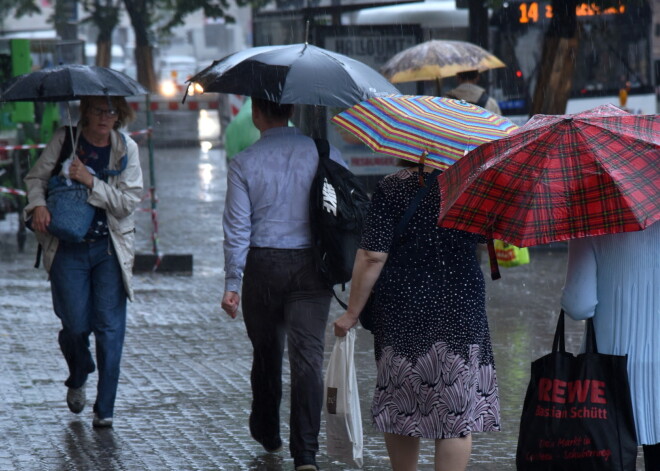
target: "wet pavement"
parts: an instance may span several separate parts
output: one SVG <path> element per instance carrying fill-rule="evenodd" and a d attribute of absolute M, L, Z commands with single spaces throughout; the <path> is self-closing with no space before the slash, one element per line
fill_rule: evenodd
<path fill-rule="evenodd" d="M 69 412 L 65 400 L 65 364 L 57 345 L 58 322 L 52 311 L 49 287 L 44 271 L 34 269 L 35 241 L 30 233 L 24 253 L 16 251 L 13 218 L 0 223 L 0 471 L 25 470 L 293 470 L 293 464 L 287 452 L 267 456 L 249 436 L 247 425 L 250 404 L 249 373 L 252 355 L 242 320 L 230 320 L 219 308 L 224 284 L 221 221 L 225 188 L 226 167 L 222 150 L 158 149 L 156 159 L 156 183 L 158 190 L 159 247 L 162 254 L 193 254 L 193 276 L 159 273 L 137 274 L 135 279 L 136 303 L 129 303 L 129 319 L 114 424 L 111 430 L 93 430 L 91 405 L 78 416 Z M 519 416 L 529 374 L 529 363 L 550 350 L 557 318 L 566 257 L 565 250 L 556 247 L 532 250 L 530 266 L 502 269 L 502 280 L 487 283 L 488 309 L 502 404 L 502 432 L 475 435 L 469 471 L 513 471 Z M 369 411 L 375 373 L 371 333 L 359 329 L 356 350 L 356 361 L 365 435 L 364 471 L 389 470 L 383 439 L 371 426 Z M 138 213 L 137 253 L 151 254 L 151 221 L 148 211 Z M 568 320 L 567 325 L 567 349 L 576 351 L 580 341 L 582 324 Z M 322 428 L 319 464 L 322 470 L 346 470 L 343 464 L 331 461 L 325 453 L 325 436 Z M 433 443 L 423 440 L 419 470 L 433 470 Z M 334 340 L 330 322 L 326 334 L 326 362 Z M 87 387 L 88 400 L 93 402 L 96 374 L 92 374 Z M 141 148 L 146 184 L 149 176 L 146 147 Z M 340 307 L 333 302 L 331 320 L 340 315 Z M 284 419 L 281 432 L 286 444 L 289 429 Z M 284 400 L 281 417 L 288 418 L 288 401 Z M 287 399 L 289 382 L 285 374 L 285 395 Z"/>

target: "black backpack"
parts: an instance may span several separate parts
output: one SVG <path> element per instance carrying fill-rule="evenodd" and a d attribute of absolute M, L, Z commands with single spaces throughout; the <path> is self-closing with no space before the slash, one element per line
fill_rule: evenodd
<path fill-rule="evenodd" d="M 316 263 L 319 270 L 329 287 L 350 281 L 355 257 L 360 241 L 369 203 L 369 197 L 353 173 L 338 163 L 330 159 L 328 141 L 324 139 L 315 139 L 319 155 L 319 163 L 310 193 L 310 217 Z"/>

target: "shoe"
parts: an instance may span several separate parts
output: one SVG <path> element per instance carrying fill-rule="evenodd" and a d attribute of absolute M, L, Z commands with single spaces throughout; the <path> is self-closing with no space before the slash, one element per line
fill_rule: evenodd
<path fill-rule="evenodd" d="M 108 418 L 100 418 L 95 412 L 92 424 L 94 428 L 109 428 L 113 426 L 113 419 L 112 417 Z"/>
<path fill-rule="evenodd" d="M 84 409 L 86 403 L 86 399 L 85 384 L 79 388 L 68 388 L 67 397 L 67 404 L 71 412 L 78 414 Z"/>
<path fill-rule="evenodd" d="M 261 444 L 264 449 L 267 453 L 277 453 L 283 450 L 283 445 L 282 440 L 278 437 L 274 439 L 266 440 L 258 440 L 253 437 L 257 442 Z"/>
<path fill-rule="evenodd" d="M 319 469 L 317 465 L 314 457 L 310 457 L 304 456 L 306 457 L 301 457 L 297 459 L 294 459 L 295 471 L 318 471 Z"/>
<path fill-rule="evenodd" d="M 296 466 L 295 470 L 298 471 L 317 471 L 320 469 L 314 464 L 302 464 L 304 465 Z"/>
<path fill-rule="evenodd" d="M 255 421 L 254 416 L 251 412 L 249 420 L 249 426 L 250 434 L 254 440 L 261 444 L 264 449 L 267 453 L 277 453 L 283 450 L 283 446 L 282 441 L 278 433 L 274 435 L 267 438 L 256 438 L 258 437 L 262 437 L 262 433 L 254 433 L 259 431 L 257 427 Z"/>

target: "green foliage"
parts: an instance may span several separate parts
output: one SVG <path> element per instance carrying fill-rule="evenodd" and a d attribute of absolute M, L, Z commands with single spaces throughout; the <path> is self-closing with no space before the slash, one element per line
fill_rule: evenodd
<path fill-rule="evenodd" d="M 172 29 L 184 23 L 184 18 L 188 15 L 198 10 L 202 9 L 206 18 L 223 19 L 227 22 L 232 23 L 236 20 L 231 16 L 225 13 L 229 6 L 228 0 L 150 0 L 156 7 L 157 11 L 168 12 L 167 16 L 162 18 L 163 21 L 159 29 L 159 33 L 166 35 L 170 33 Z"/>
<path fill-rule="evenodd" d="M 26 15 L 41 13 L 41 10 L 35 0 L 0 0 L 0 12 L 8 12 L 12 10 L 14 11 L 14 17 L 19 18 Z M 5 21 L 9 20 L 8 15 L 3 13 L 4 18 L 0 21 Z"/>
<path fill-rule="evenodd" d="M 82 0 L 80 3 L 86 13 L 90 13 L 90 17 L 86 20 L 90 20 L 95 24 L 99 26 L 111 24 L 113 29 L 119 22 L 121 4 L 121 0 Z"/>

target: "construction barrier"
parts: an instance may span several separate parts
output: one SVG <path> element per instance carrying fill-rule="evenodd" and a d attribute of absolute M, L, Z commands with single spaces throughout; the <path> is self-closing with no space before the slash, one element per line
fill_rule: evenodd
<path fill-rule="evenodd" d="M 0 186 L 0 193 L 11 194 L 9 195 L 25 196 L 27 193 L 23 190 L 16 189 L 4 187 L 5 186 Z"/>
<path fill-rule="evenodd" d="M 22 145 L 0 145 L 0 151 L 26 150 L 35 149 L 41 149 L 45 148 L 47 144 L 43 143 L 38 144 Z M 148 128 L 140 130 L 126 133 L 131 136 L 141 135 L 148 134 L 152 132 L 152 128 Z"/>
<path fill-rule="evenodd" d="M 0 151 L 30 150 L 31 149 L 43 149 L 48 144 L 40 143 L 39 144 L 23 145 L 8 145 L 0 146 Z M 20 189 L 10 188 L 4 186 L 0 186 L 0 193 L 18 196 L 26 196 L 26 192 Z M 129 136 L 147 135 L 152 133 L 152 128 L 140 129 L 142 130 L 128 132 Z M 143 200 L 148 199 L 150 195 L 147 193 L 143 199 Z M 149 209 L 144 209 L 144 211 L 152 211 Z"/>
<path fill-rule="evenodd" d="M 148 106 L 151 111 L 196 111 L 204 109 L 218 110 L 220 101 L 216 98 L 188 96 L 183 104 L 181 100 L 177 100 L 156 96 L 152 96 Z M 147 104 L 145 100 L 138 97 L 129 97 L 127 100 L 134 111 L 145 111 Z"/>

